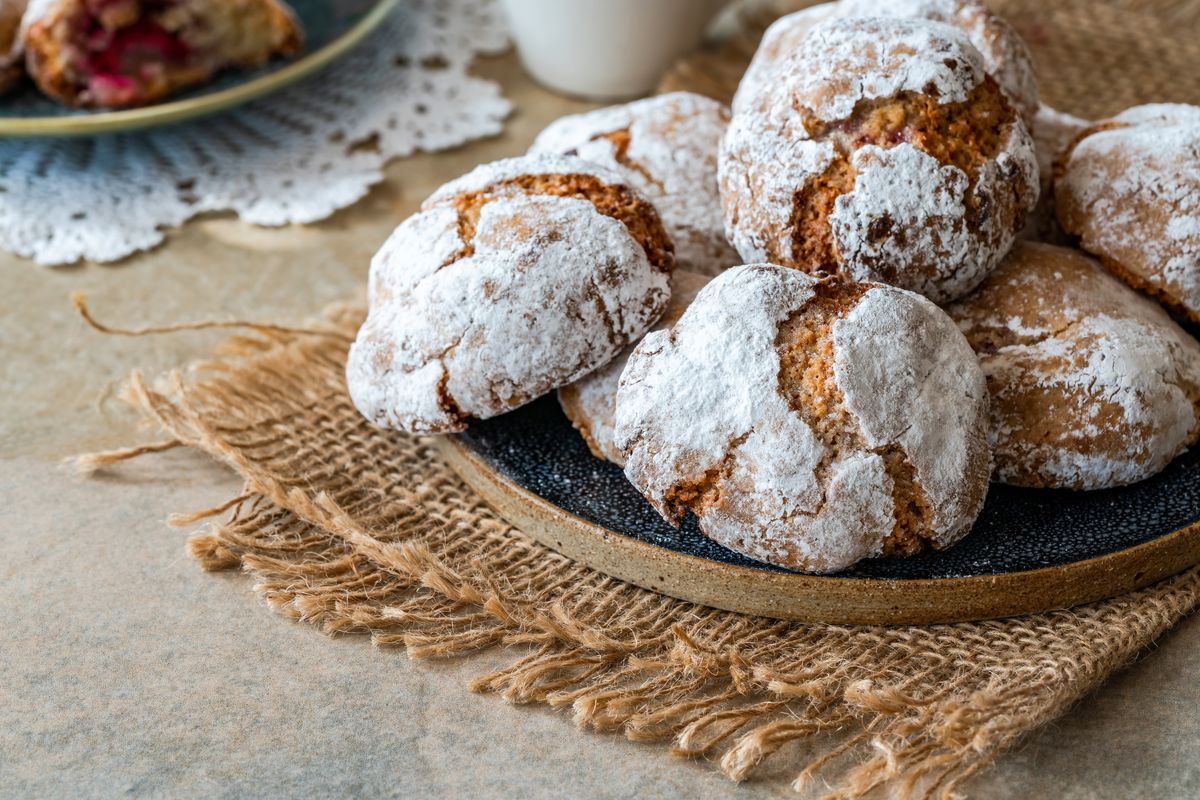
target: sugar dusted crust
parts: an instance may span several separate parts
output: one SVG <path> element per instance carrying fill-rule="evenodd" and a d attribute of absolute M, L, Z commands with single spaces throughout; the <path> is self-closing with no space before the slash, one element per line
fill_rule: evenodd
<path fill-rule="evenodd" d="M 749 107 L 736 114 L 722 143 L 719 171 L 727 234 L 745 261 L 768 261 L 809 271 L 839 272 L 857 280 L 878 280 L 916 291 L 939 303 L 963 296 L 979 283 L 1007 251 L 1038 196 L 1038 170 L 1033 145 L 1025 125 L 984 69 L 978 53 L 959 30 L 934 22 L 900 19 L 833 20 L 817 26 L 790 60 L 786 74 Z"/>
<path fill-rule="evenodd" d="M 789 54 L 800 48 L 805 37 L 814 26 L 828 19 L 863 17 L 885 17 L 922 19 L 950 25 L 962 31 L 981 55 L 984 69 L 995 78 L 1009 99 L 1019 110 L 1027 122 L 1032 123 L 1038 108 L 1038 89 L 1031 55 L 1025 42 L 1007 22 L 993 13 L 982 3 L 971 0 L 843 0 L 833 3 L 824 3 L 806 8 L 777 20 L 765 33 L 758 49 L 735 94 L 732 108 L 740 110 L 774 80 L 778 79 Z"/>
<path fill-rule="evenodd" d="M 619 172 L 577 157 L 548 153 L 502 159 L 482 164 L 461 176 L 439 187 L 422 203 L 422 208 L 426 209 L 441 205 L 459 196 L 480 192 L 490 187 L 513 179 L 531 175 L 554 175 L 561 174 L 588 175 L 606 183 L 619 185 L 627 182 Z"/>
<path fill-rule="evenodd" d="M 838 2 L 827 2 L 817 4 L 783 16 L 776 20 L 765 30 L 752 59 L 739 83 L 731 104 L 733 111 L 737 112 L 753 102 L 755 97 L 776 79 L 780 67 L 792 53 L 798 49 L 810 30 L 822 22 L 837 15 Z"/>
<path fill-rule="evenodd" d="M 631 345 L 605 366 L 558 390 L 558 399 L 566 415 L 587 443 L 593 455 L 619 465 L 624 465 L 624 457 L 614 442 L 615 428 L 616 398 L 620 377 L 635 345 Z M 698 293 L 708 282 L 708 276 L 677 270 L 672 277 L 670 302 L 665 312 L 651 330 L 662 330 L 673 326 Z"/>
<path fill-rule="evenodd" d="M 28 73 L 44 93 L 66 104 L 90 107 L 128 107 L 151 104 L 183 89 L 206 82 L 221 69 L 258 66 L 273 57 L 296 54 L 302 46 L 303 33 L 293 11 L 280 0 L 241 0 L 218 3 L 200 0 L 32 0 L 20 27 Z"/>
<path fill-rule="evenodd" d="M 805 571 L 832 572 L 885 552 L 901 555 L 952 544 L 968 532 L 984 500 L 990 466 L 985 436 L 987 399 L 983 376 L 971 349 L 948 317 L 923 297 L 891 287 L 857 284 L 834 277 L 821 279 L 774 265 L 754 265 L 728 270 L 703 289 L 672 330 L 650 333 L 635 349 L 621 378 L 617 401 L 616 442 L 626 456 L 625 473 L 667 520 L 677 524 L 688 510 L 697 514 L 704 534 L 755 559 Z"/>
<path fill-rule="evenodd" d="M 1080 247 L 1097 256 L 1127 283 L 1200 322 L 1200 107 L 1178 104 L 1156 104 L 1131 108 L 1111 119 L 1097 123 L 1079 135 L 1055 168 L 1055 192 L 1058 220 L 1067 232 L 1080 237 Z"/>
<path fill-rule="evenodd" d="M 1200 345 L 1175 324 L 1163 310 L 1113 278 L 1094 260 L 1076 251 L 1042 244 L 1020 243 L 974 295 L 947 308 L 979 355 L 992 397 L 990 435 L 998 481 L 1025 486 L 1090 490 L 1133 483 L 1157 473 L 1200 436 L 1197 402 L 1200 398 Z"/>
<path fill-rule="evenodd" d="M 1021 113 L 1027 122 L 1032 122 L 1039 106 L 1039 96 L 1032 55 L 1024 41 L 1006 20 L 990 11 L 985 3 L 974 0 L 841 0 L 839 5 L 842 16 L 886 16 L 924 19 L 949 25 L 961 30 L 981 55 L 985 70 L 996 79 L 1008 98 Z"/>
<path fill-rule="evenodd" d="M 399 226 L 373 260 L 369 285 L 370 313 L 349 353 L 347 383 L 359 411 L 377 425 L 415 432 L 444 432 L 463 429 L 469 417 L 487 418 L 512 409 L 601 366 L 644 333 L 666 308 L 673 261 L 670 242 L 652 206 L 628 187 L 605 181 L 601 170 L 578 159 L 527 157 L 485 166 L 433 194 L 420 211 Z"/>
<path fill-rule="evenodd" d="M 726 105 L 694 93 L 677 92 L 561 118 L 541 132 L 530 149 L 530 153 L 558 153 L 581 157 L 618 172 L 655 205 L 676 247 L 676 258 L 680 268 L 711 276 L 739 262 L 738 255 L 725 238 L 717 180 L 717 149 L 730 117 Z"/>
<path fill-rule="evenodd" d="M 959 30 L 921 20 L 869 18 L 831 20 L 815 27 L 806 37 L 802 47 L 789 58 L 788 67 L 778 84 L 784 91 L 769 91 L 765 100 L 778 106 L 780 100 L 792 100 L 806 111 L 806 124 L 817 121 L 833 124 L 850 116 L 860 102 L 892 97 L 908 92 L 932 96 L 942 105 L 966 102 L 971 92 L 984 81 L 985 71 L 980 55 Z"/>

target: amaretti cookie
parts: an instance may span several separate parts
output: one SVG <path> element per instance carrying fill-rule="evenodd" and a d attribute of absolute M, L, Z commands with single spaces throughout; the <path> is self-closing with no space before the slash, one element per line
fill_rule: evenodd
<path fill-rule="evenodd" d="M 1159 104 L 1134 107 L 1087 129 L 1061 159 L 1056 170 L 1055 195 L 1059 222 L 1067 232 L 1080 237 L 1080 247 L 1098 256 L 1106 266 L 1132 286 L 1157 298 L 1161 302 L 1200 323 L 1200 107 L 1180 104 Z"/>
<path fill-rule="evenodd" d="M 1028 217 L 1020 239 L 1066 245 L 1070 240 L 1057 222 L 1053 188 L 1054 165 L 1067 150 L 1077 136 L 1089 126 L 1088 121 L 1042 104 L 1039 108 L 1033 130 L 1033 138 L 1039 167 L 1040 193 L 1038 202 L 1034 210 Z"/>
<path fill-rule="evenodd" d="M 827 2 L 816 4 L 782 16 L 766 28 L 750 62 L 739 82 L 731 103 L 732 111 L 737 112 L 744 108 L 770 84 L 783 78 L 779 67 L 796 51 L 809 31 L 818 24 L 836 16 L 839 2 Z"/>
<path fill-rule="evenodd" d="M 1020 116 L 984 69 L 979 53 L 957 28 L 924 20 L 871 18 L 834 20 L 816 26 L 790 60 L 783 77 L 764 94 L 763 100 L 735 114 L 721 147 L 719 174 L 728 236 L 746 262 L 767 261 L 808 271 L 839 273 L 856 281 L 879 281 L 918 292 L 939 303 L 957 299 L 974 288 L 1006 253 L 1038 196 L 1038 171 L 1032 140 Z"/>
<path fill-rule="evenodd" d="M 563 411 L 584 439 L 594 456 L 619 465 L 624 465 L 624 457 L 614 442 L 616 401 L 619 379 L 635 346 L 631 345 L 605 366 L 558 390 L 558 398 Z M 662 330 L 674 324 L 709 280 L 707 276 L 677 269 L 672 278 L 670 302 L 665 312 L 652 330 Z"/>
<path fill-rule="evenodd" d="M 1004 19 L 991 12 L 984 3 L 973 0 L 841 0 L 813 6 L 783 17 L 768 28 L 739 86 L 733 102 L 734 110 L 740 110 L 762 87 L 779 78 L 777 73 L 786 56 L 795 51 L 813 26 L 828 19 L 862 17 L 892 17 L 924 19 L 950 25 L 960 29 L 981 54 L 986 71 L 995 78 L 1002 90 L 1028 123 L 1033 121 L 1038 108 L 1038 89 L 1032 57 L 1024 40 Z"/>
<path fill-rule="evenodd" d="M 537 137 L 529 152 L 577 155 L 617 171 L 656 206 L 675 245 L 679 268 L 711 276 L 740 262 L 737 253 L 725 238 L 717 178 L 717 150 L 730 118 L 728 108 L 715 100 L 687 92 L 677 92 L 558 119 Z"/>
<path fill-rule="evenodd" d="M 461 431 L 470 417 L 487 418 L 511 410 L 606 363 L 645 332 L 666 308 L 673 265 L 672 245 L 653 206 L 613 172 L 577 158 L 542 156 L 515 158 L 484 165 L 437 190 L 418 212 L 400 225 L 371 262 L 368 316 L 348 354 L 347 383 L 357 408 L 376 425 L 418 433 Z"/>
<path fill-rule="evenodd" d="M 991 466 L 986 440 L 987 392 L 977 358 L 952 320 L 928 299 L 894 287 L 856 283 L 837 276 L 821 278 L 774 265 L 750 265 L 727 270 L 704 288 L 672 329 L 651 333 L 636 347 L 621 377 L 616 410 L 616 442 L 626 457 L 625 475 L 669 522 L 678 524 L 688 510 L 694 512 L 705 535 L 754 559 L 804 571 L 831 572 L 880 554 L 905 555 L 950 545 L 969 532 L 984 500 Z"/>
<path fill-rule="evenodd" d="M 207 81 L 219 71 L 228 68 L 257 66 L 276 56 L 292 55 L 301 49 L 303 34 L 292 9 L 278 0 L 32 0 L 22 27 L 28 72 L 44 93 L 69 105 L 111 108 L 137 106 L 156 102 L 175 92 Z"/>
<path fill-rule="evenodd" d="M 1163 310 L 1110 275 L 1092 259 L 1077 251 L 1043 244 L 1019 243 L 977 292 L 947 308 L 979 355 L 992 397 L 990 435 L 998 481 L 1025 486 L 1079 489 L 1097 489 L 1136 482 L 1157 473 L 1200 436 L 1197 402 L 1200 398 L 1200 345 L 1175 324 Z"/>

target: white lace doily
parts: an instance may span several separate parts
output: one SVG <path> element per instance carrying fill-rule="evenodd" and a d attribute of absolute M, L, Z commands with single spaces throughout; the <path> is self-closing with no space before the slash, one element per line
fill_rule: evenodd
<path fill-rule="evenodd" d="M 203 212 L 232 210 L 247 222 L 268 226 L 313 222 L 355 202 L 382 178 L 386 161 L 422 150 L 444 149 L 499 132 L 511 106 L 494 83 L 466 74 L 473 57 L 507 48 L 507 30 L 493 0 L 404 0 L 376 33 L 331 68 L 266 98 L 223 114 L 146 132 L 81 139 L 17 139 L 0 141 L 0 247 L 50 266 L 83 260 L 114 261 L 161 243 L 167 230 Z"/>

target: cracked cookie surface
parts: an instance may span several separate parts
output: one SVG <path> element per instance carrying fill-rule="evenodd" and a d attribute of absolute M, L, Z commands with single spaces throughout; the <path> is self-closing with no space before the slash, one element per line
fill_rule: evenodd
<path fill-rule="evenodd" d="M 1058 220 L 1067 232 L 1080 238 L 1080 247 L 1095 255 L 1127 284 L 1200 323 L 1200 107 L 1181 104 L 1155 104 L 1133 107 L 1108 120 L 1098 122 L 1080 134 L 1056 165 L 1054 185 Z"/>
<path fill-rule="evenodd" d="M 622 466 L 625 458 L 614 442 L 615 428 L 616 398 L 620 377 L 635 345 L 631 345 L 605 366 L 558 390 L 558 398 L 563 411 L 584 439 L 594 456 Z M 662 316 L 651 330 L 662 330 L 673 326 L 698 293 L 709 282 L 707 276 L 677 269 L 672 278 L 670 303 Z"/>
<path fill-rule="evenodd" d="M 668 521 L 678 524 L 687 512 L 694 512 L 705 535 L 752 558 L 799 570 L 825 572 L 841 570 L 864 558 L 885 554 L 904 555 L 952 544 L 968 532 L 985 498 L 990 462 L 986 439 L 987 393 L 977 359 L 952 321 L 926 298 L 893 287 L 857 283 L 835 276 L 819 278 L 779 266 L 763 264 L 729 269 L 704 288 L 672 329 L 648 334 L 636 348 L 621 378 L 616 411 L 616 441 L 626 458 L 626 475 Z"/>
<path fill-rule="evenodd" d="M 1032 140 L 1019 113 L 984 68 L 981 56 L 958 28 L 921 19 L 835 19 L 816 26 L 761 95 L 735 114 L 720 149 L 719 176 L 727 234 L 745 261 L 769 261 L 807 271 L 841 273 L 852 279 L 887 282 L 942 303 L 965 295 L 984 278 L 1009 248 L 1038 195 L 1038 170 Z"/>
<path fill-rule="evenodd" d="M 676 247 L 678 268 L 706 275 L 713 275 L 740 262 L 737 253 L 725 238 L 717 180 L 717 153 L 721 137 L 730 119 L 726 105 L 695 93 L 675 92 L 558 119 L 539 134 L 528 152 L 575 155 L 617 171 L 656 206 Z"/>
<path fill-rule="evenodd" d="M 961 30 L 981 55 L 986 71 L 995 78 L 1007 97 L 1029 122 L 1033 120 L 1038 108 L 1038 90 L 1032 56 L 1024 40 L 1006 21 L 975 0 L 842 0 L 809 7 L 777 19 L 766 31 L 739 85 L 733 101 L 735 112 L 753 102 L 753 98 L 780 77 L 779 73 L 788 55 L 798 49 L 810 30 L 818 24 L 829 19 L 853 17 L 890 17 L 923 19 L 953 26 Z"/>
<path fill-rule="evenodd" d="M 1041 244 L 1019 243 L 975 294 L 947 308 L 980 358 L 992 398 L 990 431 L 997 480 L 1017 485 L 1088 490 L 1134 483 L 1158 472 L 1200 436 L 1197 402 L 1200 398 L 1200 345 L 1183 331 L 1163 310 L 1110 275 L 1096 261 L 1074 250 Z"/>
<path fill-rule="evenodd" d="M 358 410 L 375 424 L 421 434 L 462 430 L 469 418 L 487 418 L 508 411 L 602 366 L 648 329 L 667 306 L 674 250 L 654 208 L 615 173 L 576 158 L 543 156 L 512 159 L 485 165 L 434 192 L 418 212 L 399 226 L 372 261 L 369 286 L 369 313 L 351 349 L 347 365 L 347 384 Z"/>

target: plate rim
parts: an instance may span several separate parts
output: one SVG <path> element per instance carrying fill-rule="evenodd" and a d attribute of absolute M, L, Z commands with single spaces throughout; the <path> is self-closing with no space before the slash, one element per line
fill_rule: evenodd
<path fill-rule="evenodd" d="M 1200 563 L 1200 521 L 1127 549 L 1061 565 L 992 575 L 949 578 L 855 578 L 762 570 L 717 562 L 645 542 L 583 519 L 513 481 L 456 436 L 438 436 L 432 441 L 447 465 L 509 523 L 532 538 L 569 559 L 642 588 L 722 610 L 786 620 L 834 624 L 921 625 L 977 621 L 1061 610 L 1141 589 Z"/>
<path fill-rule="evenodd" d="M 259 98 L 306 77 L 327 66 L 358 44 L 377 28 L 398 4 L 400 0 L 377 0 L 376 4 L 353 26 L 319 49 L 305 54 L 277 70 L 229 88 L 199 97 L 170 101 L 144 107 L 82 115 L 27 117 L 0 117 L 0 138 L 71 137 L 142 130 L 146 128 L 177 123 L 190 119 L 227 110 Z"/>

